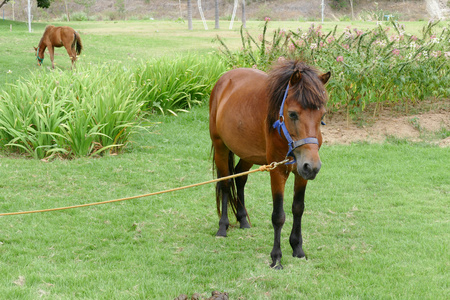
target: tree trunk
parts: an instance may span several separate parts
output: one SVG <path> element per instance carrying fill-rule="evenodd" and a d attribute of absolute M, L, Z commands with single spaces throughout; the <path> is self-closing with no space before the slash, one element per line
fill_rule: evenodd
<path fill-rule="evenodd" d="M 234 0 L 233 12 L 232 15 L 229 28 L 231 30 L 233 26 L 234 20 L 235 17 L 238 4 L 238 0 Z"/>
<path fill-rule="evenodd" d="M 201 18 L 204 26 L 205 30 L 209 30 L 208 29 L 205 18 L 203 12 L 201 2 L 201 0 L 198 0 L 198 7 Z"/>
<path fill-rule="evenodd" d="M 242 24 L 243 28 L 246 28 L 246 21 L 245 10 L 246 0 L 242 0 Z"/>
<path fill-rule="evenodd" d="M 8 0 L 2 0 L 4 1 L 0 4 L 0 8 L 8 2 L 10 1 Z"/>
<path fill-rule="evenodd" d="M 188 30 L 193 30 L 192 21 L 192 11 L 191 0 L 187 0 L 188 17 Z"/>
<path fill-rule="evenodd" d="M 219 0 L 215 0 L 215 29 L 220 29 L 219 20 Z"/>
<path fill-rule="evenodd" d="M 70 22 L 70 18 L 67 2 L 67 0 L 64 0 L 65 8 L 67 17 L 67 21 Z"/>
<path fill-rule="evenodd" d="M 353 4 L 353 0 L 350 0 L 351 11 L 352 15 L 352 20 L 354 20 L 354 13 Z"/>

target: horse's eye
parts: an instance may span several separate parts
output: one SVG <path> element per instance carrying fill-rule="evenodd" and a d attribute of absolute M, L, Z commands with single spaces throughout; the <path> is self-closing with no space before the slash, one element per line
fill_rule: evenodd
<path fill-rule="evenodd" d="M 293 111 L 289 112 L 288 111 L 288 115 L 290 119 L 294 121 L 298 120 L 298 114 L 295 112 L 291 112 Z"/>

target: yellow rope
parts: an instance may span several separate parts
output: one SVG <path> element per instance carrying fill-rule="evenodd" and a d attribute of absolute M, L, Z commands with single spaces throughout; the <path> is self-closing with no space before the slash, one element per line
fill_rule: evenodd
<path fill-rule="evenodd" d="M 257 169 L 228 176 L 215 179 L 204 182 L 171 189 L 168 190 L 155 192 L 142 195 L 128 197 L 124 198 L 105 201 L 65 207 L 46 209 L 30 211 L 18 212 L 4 213 L 0 213 L 0 216 L 18 215 L 55 211 L 77 208 L 79 208 L 110 203 L 123 201 L 152 196 L 172 192 L 203 185 L 217 182 L 234 178 L 246 175 L 257 172 L 269 171 L 274 169 L 280 165 L 290 161 L 287 159 L 280 162 L 274 162 L 268 165 L 261 166 Z"/>

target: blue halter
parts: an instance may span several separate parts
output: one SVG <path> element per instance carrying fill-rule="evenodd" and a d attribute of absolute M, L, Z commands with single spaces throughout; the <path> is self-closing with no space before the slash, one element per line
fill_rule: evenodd
<path fill-rule="evenodd" d="M 289 88 L 289 83 L 288 83 L 284 96 L 280 109 L 279 119 L 273 123 L 273 128 L 277 129 L 281 137 L 281 129 L 288 143 L 289 149 L 286 157 L 291 157 L 294 159 L 285 164 L 291 164 L 296 163 L 296 159 L 293 151 L 297 148 L 302 146 L 306 144 L 320 144 L 317 138 L 310 137 L 295 141 L 294 142 L 286 127 L 284 120 L 284 107 L 288 92 Z M 325 125 L 325 123 L 321 120 L 321 124 Z"/>

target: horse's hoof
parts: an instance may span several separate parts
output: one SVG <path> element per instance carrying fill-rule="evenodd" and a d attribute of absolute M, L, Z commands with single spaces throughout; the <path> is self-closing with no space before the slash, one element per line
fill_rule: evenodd
<path fill-rule="evenodd" d="M 304 251 L 301 249 L 297 250 L 294 250 L 293 253 L 293 257 L 301 258 L 306 257 Z"/>
<path fill-rule="evenodd" d="M 247 220 L 244 220 L 240 222 L 240 228 L 242 229 L 246 229 L 251 228 L 251 227 Z"/>
<path fill-rule="evenodd" d="M 283 268 L 283 267 L 280 262 L 274 262 L 269 266 L 273 269 L 278 270 L 282 270 Z"/>
<path fill-rule="evenodd" d="M 219 229 L 217 233 L 216 232 L 216 237 L 227 237 L 226 229 Z"/>

